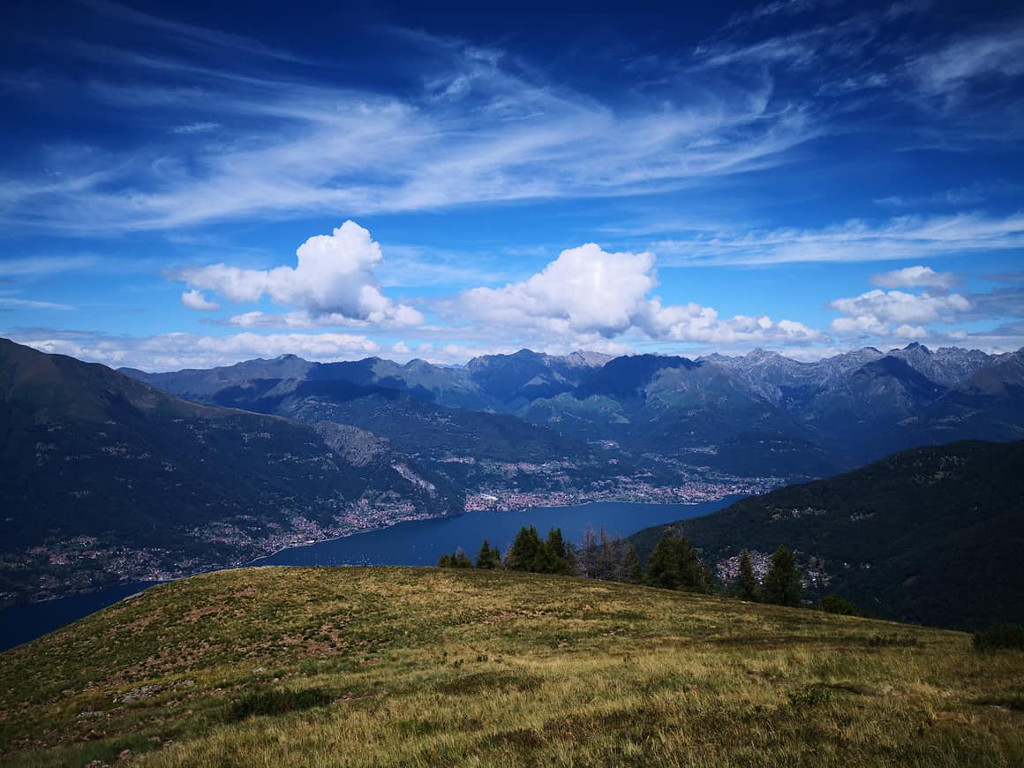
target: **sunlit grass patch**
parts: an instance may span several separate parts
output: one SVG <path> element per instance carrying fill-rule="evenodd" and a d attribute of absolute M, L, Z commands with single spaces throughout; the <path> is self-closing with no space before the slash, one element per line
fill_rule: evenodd
<path fill-rule="evenodd" d="M 676 765 L 1007 766 L 1024 765 L 1023 652 L 975 653 L 968 635 L 638 587 L 531 574 L 398 568 L 266 569 L 221 572 L 161 587 L 0 657 L 0 764 L 15 766 L 85 765 L 94 759 L 114 764 L 122 750 L 131 749 L 133 766 L 193 766 Z M 197 621 L 178 622 L 190 610 Z"/>

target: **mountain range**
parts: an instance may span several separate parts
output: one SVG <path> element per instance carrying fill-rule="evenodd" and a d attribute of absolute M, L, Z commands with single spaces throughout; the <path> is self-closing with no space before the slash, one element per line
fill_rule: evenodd
<path fill-rule="evenodd" d="M 417 360 L 402 364 L 376 358 L 340 363 L 313 363 L 290 355 L 207 370 L 152 373 L 89 364 L 0 340 L 0 452 L 6 465 L 0 484 L 4 536 L 0 548 L 0 603 L 98 588 L 115 581 L 160 578 L 243 562 L 273 549 L 420 517 L 460 514 L 466 509 L 507 508 L 608 499 L 683 501 L 768 490 L 784 482 L 828 476 L 904 448 L 969 438 L 1002 441 L 1024 438 L 1024 351 L 1002 355 L 913 345 L 886 353 L 868 348 L 805 364 L 760 349 L 742 357 L 641 355 L 612 358 L 586 352 L 557 357 L 529 351 L 479 357 L 460 367 L 444 367 Z"/>
<path fill-rule="evenodd" d="M 821 477 L 914 446 L 966 439 L 1007 440 L 1024 439 L 1024 350 L 998 356 L 954 347 L 933 350 L 915 343 L 886 353 L 870 347 L 812 362 L 802 362 L 759 349 L 739 358 L 715 354 L 695 359 L 668 355 L 605 356 L 583 353 L 559 357 L 523 350 L 514 354 L 477 357 L 462 367 L 440 367 L 417 359 L 403 365 L 375 357 L 352 363 L 313 364 L 292 356 L 252 361 L 222 368 L 150 374 L 127 369 L 123 372 L 181 397 L 312 421 L 326 416 L 372 430 L 385 430 L 398 448 L 412 453 L 459 453 L 468 448 L 456 429 L 450 443 L 432 434 L 426 445 L 417 429 L 406 429 L 406 423 L 449 421 L 476 430 L 488 427 L 499 433 L 511 430 L 506 416 L 547 431 L 533 434 L 531 458 L 556 458 L 584 443 L 618 452 L 621 461 L 641 463 L 651 456 L 746 476 Z M 479 441 L 495 458 L 519 458 L 520 434 L 511 446 L 483 438 Z M 387 419 L 373 418 L 383 401 L 389 402 Z M 489 414 L 472 420 L 466 413 Z"/>

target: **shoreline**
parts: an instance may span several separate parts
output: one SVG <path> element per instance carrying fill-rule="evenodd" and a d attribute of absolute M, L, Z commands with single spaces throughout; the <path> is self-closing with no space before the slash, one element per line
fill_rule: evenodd
<path fill-rule="evenodd" d="M 28 606 L 41 605 L 72 598 L 98 594 L 134 581 L 143 582 L 152 586 L 215 572 L 251 567 L 264 567 L 257 562 L 289 550 L 310 547 L 359 535 L 383 531 L 405 523 L 458 518 L 475 513 L 494 514 L 522 514 L 534 510 L 565 509 L 603 504 L 625 504 L 655 507 L 688 507 L 717 502 L 730 497 L 742 498 L 751 494 L 724 494 L 716 499 L 683 502 L 641 501 L 617 499 L 586 500 L 574 503 L 538 504 L 510 509 L 495 508 L 466 510 L 457 515 L 439 515 L 401 520 L 384 525 L 349 532 L 296 544 L 286 545 L 238 562 L 168 577 L 149 580 L 144 576 L 130 577 L 99 589 L 72 593 L 14 604 L 0 609 L 0 616 L 7 611 Z M 141 593 L 143 589 L 113 603 L 121 602 Z"/>
<path fill-rule="evenodd" d="M 515 510 L 469 510 L 457 515 L 441 515 L 405 520 L 308 542 L 277 548 L 270 552 L 232 564 L 200 570 L 172 577 L 149 580 L 142 578 L 110 585 L 100 589 L 9 606 L 0 611 L 0 616 L 8 616 L 8 625 L 29 627 L 25 633 L 11 632 L 0 644 L 7 651 L 56 631 L 60 628 L 106 608 L 133 599 L 148 589 L 175 581 L 222 571 L 275 566 L 264 561 L 282 552 L 305 549 L 317 545 L 350 538 L 365 533 L 377 533 L 391 529 L 403 523 L 425 523 L 431 521 L 453 521 L 479 513 L 477 517 L 490 516 L 500 518 L 532 512 L 542 513 L 549 510 L 583 510 L 599 505 L 621 505 L 627 509 L 632 508 L 682 509 L 718 504 L 716 508 L 698 512 L 695 516 L 714 513 L 747 494 L 727 494 L 717 499 L 704 501 L 656 503 L 615 500 L 590 500 L 575 504 L 534 505 Z M 105 593 L 124 588 L 134 582 L 138 586 L 128 593 L 115 599 Z M 413 567 L 431 567 L 432 563 L 416 562 Z M 76 601 L 82 601 L 60 605 L 61 601 Z M 370 563 L 354 563 L 354 565 L 373 565 Z"/>

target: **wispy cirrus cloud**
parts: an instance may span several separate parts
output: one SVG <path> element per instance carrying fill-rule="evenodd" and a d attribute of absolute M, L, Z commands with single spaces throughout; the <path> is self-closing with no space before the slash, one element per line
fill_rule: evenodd
<path fill-rule="evenodd" d="M 66 304 L 46 301 L 34 300 L 11 297 L 0 296 L 0 309 L 35 309 L 58 310 L 66 311 L 75 309 L 74 307 Z"/>
<path fill-rule="evenodd" d="M 729 22 L 728 27 L 734 27 L 779 17 L 791 17 L 812 11 L 821 6 L 830 6 L 839 4 L 844 0 L 774 0 L 770 2 L 759 4 L 748 10 L 734 13 Z"/>
<path fill-rule="evenodd" d="M 129 83 L 95 76 L 79 96 L 130 121 L 137 115 L 146 125 L 162 114 L 177 128 L 145 134 L 128 150 L 114 151 L 102 162 L 66 159 L 60 184 L 26 174 L 0 188 L 0 219 L 10 226 L 29 225 L 84 232 L 165 229 L 261 215 L 281 218 L 343 209 L 348 215 L 427 210 L 472 203 L 593 196 L 652 194 L 705 180 L 780 165 L 792 149 L 822 132 L 804 105 L 774 98 L 770 79 L 731 85 L 693 80 L 684 91 L 668 86 L 664 91 L 613 103 L 548 81 L 541 73 L 499 52 L 420 34 L 412 36 L 425 73 L 418 87 L 399 92 L 338 87 L 327 73 L 243 75 L 200 61 L 79 44 L 78 53 L 112 64 L 131 62 Z M 134 11 L 105 3 L 91 5 L 139 24 Z M 204 141 L 183 143 L 193 133 L 203 133 Z M 206 39 L 175 27 L 186 39 Z M 179 136 L 172 152 L 165 142 Z"/>
<path fill-rule="evenodd" d="M 209 132 L 214 131 L 221 127 L 221 124 L 214 121 L 201 121 L 174 126 L 168 130 L 174 134 L 189 135 Z"/>
<path fill-rule="evenodd" d="M 922 90 L 931 95 L 952 95 L 970 88 L 982 78 L 989 80 L 993 77 L 1006 80 L 1024 75 L 1024 19 L 1018 18 L 1006 27 L 978 32 L 953 41 L 939 49 L 916 57 L 910 62 L 908 69 Z"/>
<path fill-rule="evenodd" d="M 0 259 L 0 276 L 6 277 L 29 278 L 66 272 L 86 270 L 93 267 L 101 260 L 97 257 L 92 255 L 72 255 L 70 256 L 35 256 L 6 258 Z"/>
<path fill-rule="evenodd" d="M 860 220 L 853 220 L 821 229 L 782 229 L 762 231 L 697 233 L 689 239 L 666 239 L 653 242 L 650 246 L 663 255 L 662 262 L 673 267 L 709 264 L 765 265 L 801 262 L 855 262 L 921 259 L 933 257 L 997 251 L 1024 247 L 1024 212 L 1004 217 L 992 217 L 976 213 L 962 213 L 948 216 L 904 216 L 873 223 Z"/>
<path fill-rule="evenodd" d="M 141 11 L 135 8 L 108 0 L 76 0 L 77 3 L 118 22 L 131 25 L 159 33 L 177 43 L 202 47 L 208 51 L 221 53 L 244 54 L 290 62 L 302 62 L 306 60 L 293 52 L 273 47 L 253 38 L 234 33 L 230 33 L 185 23 Z"/>
<path fill-rule="evenodd" d="M 780 67 L 804 69 L 817 65 L 824 83 L 834 83 L 833 66 L 822 66 L 861 57 L 882 38 L 886 25 L 925 9 L 926 4 L 917 2 L 898 2 L 884 7 L 844 14 L 826 24 L 817 19 L 811 25 L 752 40 L 747 36 L 728 36 L 699 45 L 693 52 L 693 68 L 697 70 L 709 68 L 728 68 L 740 66 Z M 841 2 L 797 0 L 793 2 L 768 3 L 734 19 L 730 26 L 777 16 L 795 16 L 815 8 L 839 6 Z M 885 77 L 881 73 L 861 72 L 857 78 L 848 77 L 847 89 L 853 89 L 854 84 L 871 85 L 873 76 Z"/>

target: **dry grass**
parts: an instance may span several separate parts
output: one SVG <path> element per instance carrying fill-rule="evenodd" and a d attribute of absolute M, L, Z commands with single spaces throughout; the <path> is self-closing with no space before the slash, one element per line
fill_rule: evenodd
<path fill-rule="evenodd" d="M 654 766 L 1024 766 L 1023 652 L 975 653 L 968 635 L 577 579 L 473 571 L 394 568 L 265 569 L 216 573 L 156 588 L 0 658 L 0 751 L 5 766 L 84 765 L 93 760 L 132 765 L 256 766 L 621 765 Z"/>

